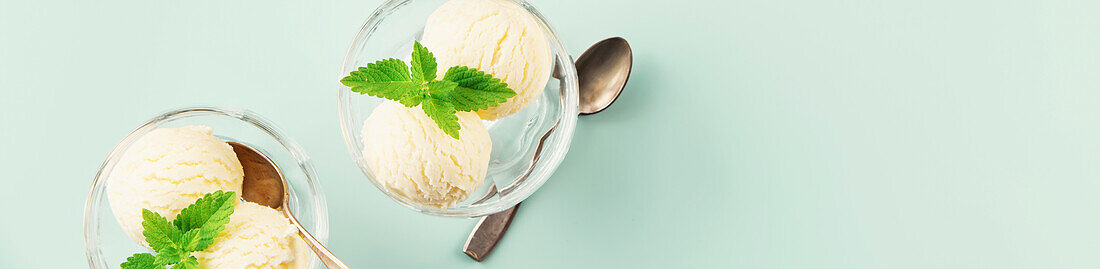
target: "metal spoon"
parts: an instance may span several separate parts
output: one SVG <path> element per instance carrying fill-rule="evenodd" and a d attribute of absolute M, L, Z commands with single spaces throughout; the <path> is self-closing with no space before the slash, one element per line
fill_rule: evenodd
<path fill-rule="evenodd" d="M 241 196 L 244 200 L 273 208 L 282 212 L 298 230 L 298 234 L 320 259 L 327 269 L 345 269 L 349 267 L 338 259 L 303 227 L 290 211 L 288 206 L 289 194 L 287 182 L 274 162 L 254 148 L 239 142 L 227 142 L 233 149 L 243 167 L 244 175 L 242 192 Z"/>
<path fill-rule="evenodd" d="M 632 51 L 627 41 L 620 37 L 613 37 L 598 42 L 585 50 L 575 63 L 579 81 L 579 115 L 591 115 L 602 111 L 612 104 L 623 90 L 630 74 L 632 63 Z M 495 247 L 507 230 L 518 209 L 519 204 L 511 208 L 497 213 L 482 217 L 476 225 L 463 248 L 464 253 L 479 262 L 484 260 Z M 536 151 L 532 164 L 537 160 L 540 149 Z M 533 169 L 528 168 L 528 173 Z"/>

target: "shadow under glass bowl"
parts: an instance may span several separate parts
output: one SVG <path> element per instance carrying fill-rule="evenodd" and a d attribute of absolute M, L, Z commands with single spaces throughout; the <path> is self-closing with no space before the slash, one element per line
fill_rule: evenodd
<path fill-rule="evenodd" d="M 349 152 L 365 176 L 380 190 L 403 206 L 428 215 L 462 217 L 474 217 L 500 212 L 517 204 L 532 194 L 547 180 L 562 161 L 568 150 L 576 125 L 578 105 L 578 86 L 576 70 L 570 55 L 550 25 L 534 7 L 522 0 L 508 0 L 530 13 L 545 34 L 551 52 L 555 75 L 549 78 L 539 98 L 526 108 L 512 115 L 493 121 L 485 121 L 493 143 L 487 175 L 481 187 L 466 199 L 451 207 L 435 207 L 418 204 L 388 189 L 372 174 L 362 154 L 363 142 L 361 135 L 363 124 L 375 107 L 382 103 L 382 99 L 351 92 L 348 87 L 341 85 L 338 90 L 340 123 Z M 365 23 L 351 45 L 342 67 L 341 78 L 360 67 L 378 60 L 389 58 L 407 59 L 411 53 L 413 41 L 420 39 L 428 17 L 445 0 L 390 0 L 377 9 Z M 529 176 L 523 177 L 530 164 L 543 134 L 553 129 L 543 144 L 540 155 Z"/>
<path fill-rule="evenodd" d="M 117 268 L 126 258 L 135 253 L 152 252 L 148 248 L 133 242 L 117 223 L 105 194 L 109 174 L 127 149 L 137 140 L 154 129 L 162 127 L 174 127 L 192 125 L 203 125 L 212 127 L 215 135 L 226 141 L 238 141 L 256 148 L 276 163 L 289 183 L 289 207 L 304 227 L 322 243 L 327 242 L 329 225 L 327 203 L 310 159 L 297 144 L 269 121 L 248 110 L 235 110 L 212 107 L 189 107 L 170 111 L 155 117 L 128 134 L 108 155 L 95 177 L 87 198 L 84 211 L 84 235 L 87 257 L 90 268 Z M 310 252 L 311 261 L 309 268 L 319 268 L 319 260 Z"/>

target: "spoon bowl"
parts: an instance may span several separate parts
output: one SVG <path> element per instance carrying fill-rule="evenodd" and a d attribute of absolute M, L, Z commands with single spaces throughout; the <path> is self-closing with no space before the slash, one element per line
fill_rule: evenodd
<path fill-rule="evenodd" d="M 298 230 L 298 234 L 320 259 L 325 266 L 330 269 L 345 269 L 349 267 L 338 259 L 303 227 L 289 209 L 288 203 L 289 197 L 288 184 L 276 164 L 256 149 L 239 142 L 227 142 L 233 149 L 243 167 L 244 177 L 241 197 L 246 201 L 252 202 L 273 208 L 282 212 Z"/>
<path fill-rule="evenodd" d="M 632 66 L 632 51 L 628 42 L 620 37 L 612 37 L 598 42 L 585 50 L 575 63 L 578 74 L 579 84 L 579 115 L 586 115 L 595 114 L 609 107 L 618 97 L 624 89 L 630 74 Z"/>
<path fill-rule="evenodd" d="M 279 210 L 283 210 L 287 211 L 289 217 L 293 218 L 293 214 L 289 214 L 289 210 L 287 205 L 288 195 L 287 187 L 282 175 L 276 164 L 253 148 L 240 142 L 231 141 L 227 142 L 233 149 L 243 167 L 245 176 L 244 178 L 241 197 L 246 201 L 252 202 Z"/>

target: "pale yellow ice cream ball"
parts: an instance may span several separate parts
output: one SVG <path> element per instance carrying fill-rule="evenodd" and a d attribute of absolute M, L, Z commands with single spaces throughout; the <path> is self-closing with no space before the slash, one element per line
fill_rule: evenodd
<path fill-rule="evenodd" d="M 487 171 L 492 144 L 489 134 L 479 117 L 471 112 L 457 112 L 460 128 L 458 140 L 446 134 L 419 107 L 409 108 L 393 101 L 385 101 L 372 112 L 362 127 L 363 158 L 377 180 L 392 191 L 417 203 L 430 206 L 447 207 L 465 199 L 482 184 Z"/>
<path fill-rule="evenodd" d="M 200 268 L 219 269 L 298 269 L 307 268 L 309 260 L 304 243 L 297 235 L 297 228 L 279 211 L 265 206 L 250 202 L 242 202 L 235 206 L 234 211 L 224 229 L 210 246 L 203 251 L 193 253 L 198 260 Z"/>
<path fill-rule="evenodd" d="M 450 0 L 438 7 L 428 18 L 421 41 L 436 57 L 439 66 L 438 75 L 441 79 L 448 68 L 458 65 L 468 66 L 491 74 L 507 83 L 518 94 L 504 103 L 476 112 L 484 120 L 495 120 L 518 112 L 539 98 L 550 76 L 553 67 L 552 56 L 546 34 L 533 15 L 512 1 L 500 0 Z"/>
<path fill-rule="evenodd" d="M 239 195 L 242 187 L 243 169 L 236 155 L 230 145 L 213 135 L 212 128 L 204 126 L 187 126 L 158 128 L 144 135 L 128 148 L 110 173 L 108 179 L 107 195 L 113 212 L 122 229 L 136 242 L 147 246 L 142 233 L 142 209 L 148 209 L 172 220 L 183 209 L 205 194 L 219 190 L 234 191 Z"/>

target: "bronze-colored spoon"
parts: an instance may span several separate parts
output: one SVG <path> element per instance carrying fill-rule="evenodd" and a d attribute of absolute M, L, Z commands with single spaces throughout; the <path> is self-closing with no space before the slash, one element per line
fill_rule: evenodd
<path fill-rule="evenodd" d="M 620 37 L 613 37 L 598 42 L 585 50 L 575 63 L 579 82 L 579 115 L 591 115 L 602 111 L 612 104 L 623 90 L 629 77 L 632 65 L 632 51 L 627 41 Z M 507 230 L 519 206 L 517 205 L 504 211 L 482 217 L 476 225 L 463 248 L 464 253 L 479 262 L 485 259 L 495 247 Z M 540 150 L 536 150 L 532 164 L 538 159 Z M 543 141 L 547 137 L 548 133 L 543 136 Z M 530 167 L 526 173 L 531 173 Z"/>
<path fill-rule="evenodd" d="M 273 208 L 282 212 L 298 230 L 298 234 L 320 259 L 327 269 L 348 269 L 346 265 L 336 257 L 306 230 L 293 215 L 288 206 L 289 194 L 287 182 L 274 162 L 255 149 L 241 142 L 227 142 L 233 149 L 243 167 L 244 177 L 241 197 L 246 201 L 252 202 Z"/>

